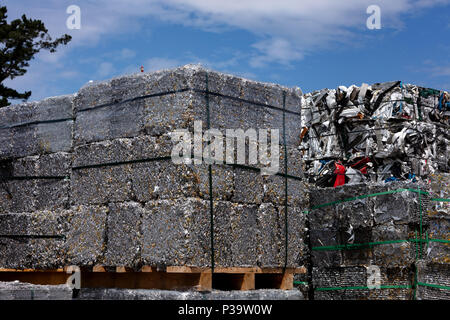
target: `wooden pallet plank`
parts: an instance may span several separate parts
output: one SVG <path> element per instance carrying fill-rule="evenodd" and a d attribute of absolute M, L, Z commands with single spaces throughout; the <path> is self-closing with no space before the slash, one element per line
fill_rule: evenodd
<path fill-rule="evenodd" d="M 245 273 L 243 276 L 242 282 L 240 290 L 254 290 L 255 288 L 255 273 Z"/>
<path fill-rule="evenodd" d="M 145 265 L 143 267 L 142 265 L 141 272 L 156 272 L 156 268 L 151 266 Z"/>
<path fill-rule="evenodd" d="M 212 289 L 212 273 L 202 272 L 200 275 L 198 286 L 196 289 L 199 291 L 211 291 Z"/>
<path fill-rule="evenodd" d="M 92 272 L 106 272 L 106 268 L 104 266 L 100 265 L 95 265 L 92 270 Z"/>
<path fill-rule="evenodd" d="M 56 285 L 65 284 L 69 276 L 69 275 L 63 272 L 56 271 L 50 272 L 33 272 L 25 271 L 19 272 L 16 271 L 12 272 L 0 272 L 0 281 L 8 282 L 17 281 L 39 285 Z"/>
<path fill-rule="evenodd" d="M 292 273 L 286 272 L 288 273 L 283 274 L 281 282 L 279 289 L 284 290 L 292 290 L 293 288 L 294 274 Z"/>

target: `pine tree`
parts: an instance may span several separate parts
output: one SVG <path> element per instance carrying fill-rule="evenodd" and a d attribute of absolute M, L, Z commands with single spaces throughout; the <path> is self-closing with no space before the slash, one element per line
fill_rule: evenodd
<path fill-rule="evenodd" d="M 12 20 L 9 24 L 7 21 L 7 8 L 4 6 L 0 8 L 0 104 L 0 108 L 10 104 L 9 99 L 21 99 L 24 101 L 30 97 L 31 91 L 20 93 L 15 90 L 4 85 L 6 79 L 12 79 L 23 75 L 27 72 L 26 68 L 29 67 L 29 61 L 42 49 L 55 52 L 57 47 L 61 44 L 65 45 L 71 40 L 71 36 L 66 34 L 59 38 L 53 41 L 49 34 L 44 24 L 41 20 L 37 20 L 29 19 L 24 15 L 19 19 Z"/>

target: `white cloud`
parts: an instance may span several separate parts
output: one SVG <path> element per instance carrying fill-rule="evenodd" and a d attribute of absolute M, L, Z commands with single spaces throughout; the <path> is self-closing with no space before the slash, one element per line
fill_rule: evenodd
<path fill-rule="evenodd" d="M 300 49 L 294 47 L 288 40 L 284 39 L 277 38 L 273 38 L 256 43 L 252 46 L 264 54 L 251 58 L 250 65 L 254 67 L 261 67 L 270 62 L 274 60 L 281 64 L 288 66 L 292 60 L 298 60 L 303 58 L 303 54 Z"/>
<path fill-rule="evenodd" d="M 98 46 L 99 42 L 108 38 L 115 39 L 138 33 L 142 37 L 148 36 L 151 30 L 147 30 L 146 25 L 149 20 L 157 20 L 213 32 L 222 32 L 228 30 L 239 30 L 251 33 L 255 36 L 255 40 L 247 45 L 251 52 L 241 56 L 216 62 L 211 58 L 200 57 L 198 62 L 225 71 L 233 67 L 245 58 L 253 68 L 259 68 L 276 62 L 288 67 L 293 62 L 302 59 L 309 54 L 341 44 L 350 45 L 361 45 L 359 33 L 377 34 L 366 29 L 366 8 L 373 3 L 381 6 L 382 28 L 401 27 L 405 15 L 418 12 L 424 8 L 450 4 L 450 0 L 376 0 L 347 0 L 343 1 L 331 0 L 188 0 L 89 0 L 75 2 L 81 9 L 81 30 L 67 30 L 66 25 L 67 14 L 65 9 L 74 2 L 55 0 L 4 0 L 10 19 L 19 17 L 23 14 L 43 20 L 53 38 L 66 33 L 72 34 L 73 39 L 68 46 L 59 48 L 55 54 L 44 52 L 39 55 L 33 64 L 34 71 L 30 70 L 18 83 L 25 84 L 35 92 L 45 93 L 41 87 L 43 77 L 58 79 L 68 76 L 65 64 L 79 62 L 68 60 L 74 58 L 70 53 L 77 50 Z M 132 59 L 138 54 L 129 48 L 117 48 L 117 54 L 111 52 L 111 56 L 93 56 L 94 60 L 98 61 L 98 71 L 94 69 L 91 76 L 105 78 L 119 73 L 109 61 L 120 59 L 130 59 L 127 70 L 139 73 L 140 61 L 134 67 Z M 144 62 L 145 71 L 174 67 L 192 61 L 192 59 L 159 57 L 154 57 Z M 45 72 L 39 76 L 38 71 Z"/>
<path fill-rule="evenodd" d="M 172 23 L 197 27 L 211 31 L 218 31 L 231 28 L 245 30 L 259 36 L 260 40 L 250 45 L 258 51 L 250 63 L 255 66 L 261 66 L 265 63 L 277 61 L 284 64 L 301 59 L 304 55 L 331 45 L 344 42 L 354 35 L 354 30 L 364 30 L 367 17 L 366 8 L 375 2 L 371 0 L 347 0 L 343 1 L 329 0 L 229 0 L 225 1 L 221 0 L 103 0 L 79 2 L 82 18 L 82 30 L 67 30 L 64 23 L 68 16 L 65 11 L 67 4 L 54 0 L 37 2 L 33 0 L 16 1 L 6 0 L 9 10 L 16 16 L 24 12 L 43 19 L 53 34 L 71 33 L 74 38 L 70 46 L 95 45 L 102 37 L 139 31 L 148 19 L 158 19 Z M 379 0 L 375 3 L 381 7 L 382 27 L 401 26 L 401 18 L 404 14 L 417 11 L 423 8 L 449 4 L 450 0 Z"/>

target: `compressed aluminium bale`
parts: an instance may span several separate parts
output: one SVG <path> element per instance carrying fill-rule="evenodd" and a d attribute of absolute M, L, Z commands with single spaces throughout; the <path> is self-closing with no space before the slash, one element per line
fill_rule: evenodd
<path fill-rule="evenodd" d="M 70 151 L 72 144 L 72 133 L 73 119 L 72 105 L 73 95 L 63 96 L 48 98 L 41 101 L 9 106 L 0 110 L 0 159 L 11 158 L 16 158 L 45 153 L 65 151 Z"/>
<path fill-rule="evenodd" d="M 413 296 L 413 291 L 411 283 L 413 273 L 411 268 L 402 268 L 398 267 L 394 268 L 380 268 L 380 288 L 369 289 L 370 277 L 365 266 L 356 266 L 354 267 L 333 267 L 329 268 L 325 267 L 313 267 L 313 276 L 314 300 L 410 300 Z"/>
<path fill-rule="evenodd" d="M 424 216 L 425 208 L 425 195 L 421 194 L 419 199 L 418 193 L 407 190 L 401 192 L 401 189 L 409 189 L 418 190 L 419 186 L 412 184 L 399 184 L 384 185 L 365 185 L 365 184 L 345 186 L 335 189 L 317 189 L 311 191 L 311 203 L 312 209 L 309 215 L 311 232 L 312 260 L 315 265 L 324 264 L 328 266 L 355 266 L 372 263 L 386 267 L 399 267 L 412 265 L 416 255 L 416 246 L 407 240 L 415 237 L 415 232 L 419 229 L 420 211 L 422 211 L 422 229 L 424 234 L 427 229 L 428 223 Z M 354 199 L 357 196 L 371 195 L 384 192 L 390 190 L 398 192 Z M 328 246 L 335 247 L 339 245 L 347 245 L 351 248 L 330 248 L 330 250 L 323 250 L 319 247 Z M 369 245 L 369 243 L 380 243 L 375 245 Z M 350 201 L 341 201 L 354 198 Z M 332 205 L 321 206 L 328 203 Z"/>
<path fill-rule="evenodd" d="M 207 123 L 207 107 L 209 107 L 210 119 L 209 127 L 219 129 L 277 128 L 281 130 L 283 126 L 283 110 L 290 112 L 288 121 L 285 121 L 287 144 L 298 146 L 297 128 L 300 123 L 299 110 L 301 91 L 288 89 L 275 85 L 258 83 L 207 70 L 196 66 L 185 66 L 174 70 L 157 72 L 150 74 L 127 76 L 96 84 L 89 85 L 81 89 L 74 101 L 74 108 L 77 116 L 74 132 L 74 144 L 79 145 L 97 141 L 131 137 L 143 135 L 159 136 L 177 129 L 193 129 L 194 120 L 202 120 L 205 127 Z M 207 104 L 205 97 L 207 77 L 210 97 Z M 283 106 L 283 91 L 288 98 Z M 264 92 L 265 96 L 258 94 L 258 90 Z"/>
<path fill-rule="evenodd" d="M 70 174 L 71 159 L 70 154 L 63 152 L 54 153 L 0 161 L 0 212 L 29 212 L 37 210 L 64 208 L 68 205 L 69 191 L 69 183 L 68 179 Z"/>
<path fill-rule="evenodd" d="M 420 300 L 446 300 L 450 299 L 450 264 L 433 263 L 425 259 L 423 260 L 419 260 L 416 266 L 417 270 L 417 280 L 418 284 L 416 294 L 416 298 Z"/>
<path fill-rule="evenodd" d="M 64 236 L 67 231 L 67 221 L 65 213 L 60 210 L 58 212 L 44 211 L 36 211 L 32 213 L 16 213 L 0 214 L 0 233 L 2 236 L 0 239 L 0 265 L 5 268 L 15 268 L 19 269 L 26 268 L 59 268 L 65 264 L 65 241 Z"/>

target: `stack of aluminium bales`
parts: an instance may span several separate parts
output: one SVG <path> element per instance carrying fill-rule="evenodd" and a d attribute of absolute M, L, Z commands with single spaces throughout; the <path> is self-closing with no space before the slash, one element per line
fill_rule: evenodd
<path fill-rule="evenodd" d="M 414 295 L 414 282 L 415 262 L 424 251 L 420 249 L 420 229 L 424 235 L 429 226 L 428 220 L 423 217 L 429 197 L 423 186 L 416 184 L 393 183 L 389 184 L 361 184 L 341 187 L 334 189 L 327 188 L 311 190 L 311 210 L 309 214 L 311 232 L 310 236 L 312 249 L 314 299 L 412 299 Z M 375 275 L 373 269 L 379 269 Z M 379 282 L 374 281 L 378 278 Z"/>
<path fill-rule="evenodd" d="M 450 174 L 439 173 L 431 175 L 430 180 L 430 202 L 425 214 L 429 227 L 425 232 L 423 246 L 423 254 L 418 258 L 422 259 L 417 263 L 417 270 L 416 281 L 418 284 L 416 295 L 417 299 L 450 299 Z"/>
<path fill-rule="evenodd" d="M 301 212 L 308 208 L 307 190 L 301 178 L 302 174 L 299 147 L 300 106 L 301 92 L 276 85 L 260 83 L 206 70 L 197 66 L 187 66 L 176 69 L 116 78 L 105 82 L 88 84 L 75 95 L 48 99 L 42 101 L 7 107 L 1 110 L 0 147 L 1 168 L 0 205 L 0 244 L 8 249 L 0 251 L 0 266 L 11 268 L 52 268 L 67 265 L 90 266 L 98 264 L 106 266 L 122 266 L 138 269 L 143 265 L 158 266 L 224 266 L 299 267 L 304 265 L 307 254 L 305 239 L 305 215 Z M 193 132 L 195 121 L 202 121 L 201 130 L 218 129 L 224 136 L 227 129 L 279 129 L 280 166 L 276 175 L 262 175 L 259 169 L 265 165 L 251 163 L 236 165 L 236 156 L 231 156 L 235 163 L 174 163 L 171 158 L 174 145 L 172 138 L 176 129 Z"/>

